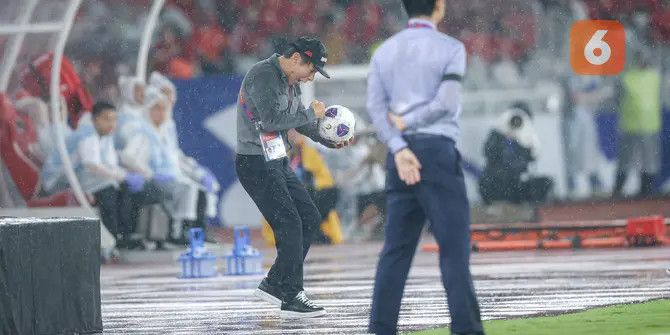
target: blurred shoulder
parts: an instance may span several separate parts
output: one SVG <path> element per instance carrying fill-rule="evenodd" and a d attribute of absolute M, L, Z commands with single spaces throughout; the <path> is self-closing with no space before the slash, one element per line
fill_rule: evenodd
<path fill-rule="evenodd" d="M 404 41 L 403 35 L 403 31 L 401 31 L 391 36 L 385 40 L 376 48 L 371 57 L 372 62 L 378 61 L 380 57 L 385 57 L 385 56 L 395 52 L 399 46 L 402 46 Z"/>
<path fill-rule="evenodd" d="M 260 77 L 266 79 L 270 76 L 274 76 L 276 71 L 275 66 L 271 63 L 270 58 L 259 61 L 253 65 L 247 74 L 247 77 L 252 78 Z"/>
<path fill-rule="evenodd" d="M 451 50 L 461 50 L 465 51 L 465 45 L 459 40 L 454 37 L 438 31 L 434 31 L 433 37 L 436 41 L 440 45 Z"/>

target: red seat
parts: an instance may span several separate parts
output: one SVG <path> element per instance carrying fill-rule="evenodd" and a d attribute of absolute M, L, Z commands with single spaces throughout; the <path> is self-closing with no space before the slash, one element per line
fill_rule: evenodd
<path fill-rule="evenodd" d="M 82 82 L 81 79 L 74 66 L 67 57 L 63 57 L 61 64 L 60 79 L 60 93 L 65 99 L 68 111 L 68 121 L 71 127 L 76 128 L 79 119 L 85 111 L 90 111 L 93 104 L 92 98 Z M 53 61 L 53 53 L 49 52 L 40 56 L 22 70 L 21 77 L 21 84 L 23 89 L 33 96 L 47 100 L 50 94 L 49 89 L 49 85 L 51 78 L 51 69 Z"/>
<path fill-rule="evenodd" d="M 12 105 L 6 94 L 0 93 L 0 156 L 14 182 L 26 203 L 28 207 L 63 206 L 76 205 L 77 203 L 69 190 L 47 197 L 37 199 L 36 195 L 39 191 L 40 180 L 39 173 L 39 169 L 26 153 L 29 146 L 35 143 L 36 139 L 36 134 L 29 117 L 18 115 Z"/>
<path fill-rule="evenodd" d="M 30 137 L 35 135 L 32 123 L 27 119 L 19 117 L 13 107 L 8 97 L 4 94 L 0 93 L 0 126 L 2 129 L 0 132 L 0 152 L 2 159 L 21 194 L 26 201 L 33 198 L 38 189 L 39 177 L 38 168 L 27 156 L 24 151 L 30 144 Z"/>
<path fill-rule="evenodd" d="M 79 206 L 79 203 L 71 190 L 66 190 L 47 197 L 37 198 L 31 199 L 27 201 L 27 207 L 35 208 L 36 207 L 60 207 Z"/>

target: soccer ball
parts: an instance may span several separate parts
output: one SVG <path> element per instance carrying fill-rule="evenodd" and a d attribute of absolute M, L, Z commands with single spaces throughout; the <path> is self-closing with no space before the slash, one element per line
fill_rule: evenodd
<path fill-rule="evenodd" d="M 322 138 L 328 140 L 335 142 L 341 142 L 349 140 L 353 137 L 355 128 L 355 118 L 353 112 L 344 106 L 338 105 L 334 105 L 326 108 L 325 117 L 319 120 L 319 133 Z"/>

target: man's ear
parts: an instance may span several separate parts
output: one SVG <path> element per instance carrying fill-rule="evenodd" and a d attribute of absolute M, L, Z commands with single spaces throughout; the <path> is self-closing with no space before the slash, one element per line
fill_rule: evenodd
<path fill-rule="evenodd" d="M 291 61 L 292 60 L 294 64 L 299 64 L 301 60 L 301 57 L 299 53 L 298 52 L 294 52 L 291 57 Z"/>

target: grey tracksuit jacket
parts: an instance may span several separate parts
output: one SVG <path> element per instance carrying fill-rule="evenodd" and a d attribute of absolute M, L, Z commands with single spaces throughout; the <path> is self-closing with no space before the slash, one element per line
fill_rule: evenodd
<path fill-rule="evenodd" d="M 255 121 L 259 122 L 261 131 L 266 132 L 278 131 L 282 134 L 287 150 L 291 147 L 287 141 L 287 131 L 293 128 L 317 142 L 328 145 L 318 134 L 318 123 L 313 110 L 305 107 L 301 101 L 300 89 L 298 85 L 289 85 L 287 78 L 281 70 L 278 59 L 279 55 L 275 54 L 267 59 L 260 61 L 252 67 L 243 79 L 237 103 L 237 154 L 248 155 L 264 155 Z"/>

